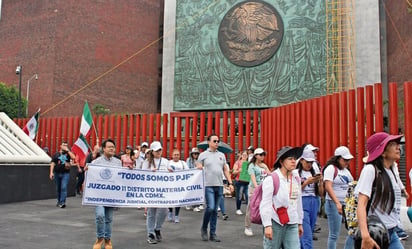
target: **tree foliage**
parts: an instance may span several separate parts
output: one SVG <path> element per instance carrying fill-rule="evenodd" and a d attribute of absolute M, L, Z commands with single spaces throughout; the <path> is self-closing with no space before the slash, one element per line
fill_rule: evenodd
<path fill-rule="evenodd" d="M 19 94 L 18 89 L 14 86 L 8 86 L 4 83 L 0 81 L 0 112 L 5 112 L 9 117 L 13 119 L 18 117 L 19 110 L 18 109 Z M 25 110 L 27 103 L 26 99 L 22 98 L 21 101 L 22 101 L 21 108 L 21 112 L 22 117 L 25 117 Z"/>
<path fill-rule="evenodd" d="M 97 115 L 105 115 L 110 113 L 110 110 L 106 108 L 105 107 L 104 105 L 100 104 L 96 104 L 92 106 L 92 112 Z"/>

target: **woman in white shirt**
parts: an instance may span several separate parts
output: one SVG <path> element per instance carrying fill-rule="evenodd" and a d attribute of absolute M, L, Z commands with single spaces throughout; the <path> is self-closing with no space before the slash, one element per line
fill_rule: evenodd
<path fill-rule="evenodd" d="M 366 249 L 371 248 L 377 248 L 378 244 L 369 234 L 367 223 L 367 216 L 372 215 L 376 215 L 388 229 L 389 235 L 389 249 L 400 249 L 404 248 L 400 241 L 396 232 L 399 220 L 401 204 L 401 189 L 398 183 L 401 181 L 395 171 L 395 161 L 400 160 L 400 148 L 399 144 L 401 135 L 390 135 L 384 132 L 378 132 L 368 138 L 366 146 L 368 152 L 368 156 L 366 160 L 366 164 L 362 170 L 355 192 L 358 196 L 358 207 L 357 211 L 358 223 L 362 238 L 361 247 Z M 368 201 L 371 207 L 367 210 Z"/>
<path fill-rule="evenodd" d="M 274 195 L 274 186 L 273 177 L 266 177 L 262 184 L 262 200 L 260 204 L 260 213 L 264 230 L 264 238 L 263 245 L 264 249 L 278 249 L 282 247 L 284 249 L 300 249 L 300 243 L 299 238 L 303 233 L 302 221 L 303 219 L 303 214 L 301 194 L 301 184 L 299 176 L 296 170 L 296 159 L 300 157 L 302 153 L 302 148 L 285 146 L 280 149 L 277 154 L 277 159 L 274 166 L 275 170 L 272 174 L 277 174 L 279 178 L 278 192 Z"/>
<path fill-rule="evenodd" d="M 336 249 L 337 241 L 341 230 L 342 220 L 342 208 L 347 192 L 349 183 L 353 181 L 353 178 L 348 168 L 350 161 L 354 158 L 347 147 L 341 146 L 335 149 L 334 156 L 330 158 L 326 164 L 323 174 L 323 178 L 326 192 L 325 210 L 328 220 L 329 233 L 327 247 L 329 249 Z"/>

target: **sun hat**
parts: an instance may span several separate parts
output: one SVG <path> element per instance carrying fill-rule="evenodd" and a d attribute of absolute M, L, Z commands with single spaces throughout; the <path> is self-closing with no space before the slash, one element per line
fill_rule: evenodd
<path fill-rule="evenodd" d="M 304 147 L 304 151 L 308 150 L 309 151 L 318 151 L 319 149 L 319 147 L 316 147 L 311 144 L 306 144 Z"/>
<path fill-rule="evenodd" d="M 142 142 L 141 147 L 149 147 L 148 143 L 146 142 Z"/>
<path fill-rule="evenodd" d="M 191 150 L 190 155 L 195 153 L 199 153 L 199 149 L 197 147 L 193 147 Z"/>
<path fill-rule="evenodd" d="M 345 146 L 340 146 L 336 148 L 334 154 L 335 156 L 339 156 L 346 160 L 353 159 L 354 157 L 350 152 L 348 148 Z"/>
<path fill-rule="evenodd" d="M 159 141 L 155 141 L 150 144 L 150 149 L 154 151 L 158 151 L 162 149 L 162 146 L 160 142 Z"/>
<path fill-rule="evenodd" d="M 275 162 L 274 167 L 275 169 L 280 167 L 281 166 L 279 161 L 282 159 L 292 156 L 296 158 L 297 159 L 302 155 L 303 149 L 302 147 L 298 147 L 284 146 L 277 152 L 277 158 Z"/>
<path fill-rule="evenodd" d="M 261 148 L 256 148 L 254 151 L 254 155 L 262 154 L 266 154 L 266 152 Z"/>
<path fill-rule="evenodd" d="M 377 158 L 383 153 L 385 148 L 388 143 L 392 141 L 396 141 L 399 143 L 403 135 L 391 135 L 385 132 L 378 132 L 370 136 L 367 140 L 366 147 L 368 154 L 368 156 L 365 163 L 368 163 L 373 161 Z"/>
<path fill-rule="evenodd" d="M 298 158 L 300 159 L 298 160 L 303 159 L 308 162 L 312 162 L 316 161 L 315 155 L 314 154 L 312 150 L 303 150 L 303 152 L 300 158 Z"/>

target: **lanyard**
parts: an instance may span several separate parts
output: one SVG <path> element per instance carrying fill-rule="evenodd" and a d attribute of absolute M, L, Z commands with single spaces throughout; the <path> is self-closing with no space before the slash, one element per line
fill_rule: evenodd
<path fill-rule="evenodd" d="M 160 168 L 162 158 L 160 158 L 157 169 L 159 170 Z"/>

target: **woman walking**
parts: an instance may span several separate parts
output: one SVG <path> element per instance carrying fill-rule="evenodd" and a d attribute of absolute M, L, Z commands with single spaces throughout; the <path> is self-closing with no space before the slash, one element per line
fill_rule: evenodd
<path fill-rule="evenodd" d="M 326 195 L 325 210 L 328 220 L 329 233 L 327 245 L 327 249 L 336 249 L 336 244 L 341 230 L 342 220 L 342 208 L 347 192 L 349 183 L 353 181 L 353 178 L 348 168 L 350 161 L 354 158 L 347 147 L 341 146 L 335 149 L 334 156 L 327 161 L 324 171 L 323 176 L 325 187 Z"/>
<path fill-rule="evenodd" d="M 358 196 L 358 206 L 357 211 L 358 223 L 361 235 L 361 247 L 366 249 L 382 247 L 370 235 L 368 230 L 367 217 L 372 215 L 377 216 L 386 227 L 389 233 L 389 249 L 404 249 L 396 232 L 398 227 L 401 205 L 401 190 L 398 183 L 402 180 L 395 173 L 397 170 L 395 162 L 400 159 L 400 141 L 401 135 L 390 135 L 384 132 L 378 132 L 368 138 L 366 146 L 368 152 L 368 156 L 366 160 L 366 165 L 363 167 L 355 192 Z M 369 210 L 366 208 L 370 205 Z"/>
<path fill-rule="evenodd" d="M 248 167 L 248 173 L 250 176 L 250 182 L 248 188 L 248 195 L 249 200 L 250 200 L 256 187 L 261 184 L 267 175 L 271 173 L 264 161 L 265 155 L 266 157 L 266 152 L 261 148 L 257 148 L 254 152 L 253 157 L 252 157 Z M 254 236 L 252 228 L 251 230 L 250 207 L 249 202 L 247 205 L 245 217 L 245 228 L 244 232 L 246 236 Z"/>

